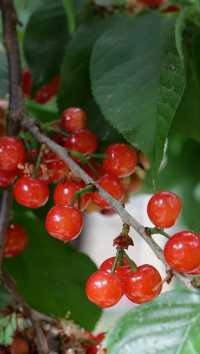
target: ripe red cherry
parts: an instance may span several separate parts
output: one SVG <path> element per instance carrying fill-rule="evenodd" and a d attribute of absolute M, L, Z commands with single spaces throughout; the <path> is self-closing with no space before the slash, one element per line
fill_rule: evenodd
<path fill-rule="evenodd" d="M 195 270 L 200 267 L 200 236 L 196 233 L 188 231 L 182 231 L 173 235 L 167 242 L 164 249 L 164 256 L 167 262 L 171 268 L 178 272 L 191 272 Z"/>
<path fill-rule="evenodd" d="M 118 200 L 122 200 L 124 197 L 124 188 L 122 184 L 118 178 L 114 176 L 107 174 L 100 178 L 98 182 L 100 186 L 104 189 L 113 197 Z M 109 202 L 102 197 L 100 195 L 98 192 L 94 192 L 92 196 L 93 202 L 101 208 L 104 209 L 109 208 L 110 206 Z"/>
<path fill-rule="evenodd" d="M 40 178 L 44 180 L 48 183 L 57 183 L 62 180 L 69 174 L 70 170 L 66 163 L 59 158 L 56 154 L 50 151 L 44 155 L 42 162 L 42 168 L 43 172 L 40 177 Z"/>
<path fill-rule="evenodd" d="M 120 281 L 116 275 L 115 274 L 111 274 L 104 271 L 98 271 L 94 273 L 89 277 L 89 278 L 86 285 L 86 294 L 89 300 L 94 303 L 98 306 L 103 308 L 110 307 L 118 303 L 123 294 L 122 287 Z"/>
<path fill-rule="evenodd" d="M 166 0 L 140 0 L 140 2 L 147 6 L 154 8 L 156 8 L 162 5 L 165 1 Z"/>
<path fill-rule="evenodd" d="M 55 77 L 54 79 L 47 84 L 41 87 L 37 92 L 34 98 L 35 101 L 41 104 L 45 104 L 46 103 L 50 100 L 57 94 L 59 87 L 60 83 L 60 79 L 59 77 Z"/>
<path fill-rule="evenodd" d="M 130 146 L 126 144 L 112 144 L 105 150 L 106 157 L 103 163 L 103 168 L 109 173 L 114 175 L 118 177 L 125 177 L 131 175 L 134 171 L 138 161 L 137 154 L 136 150 Z"/>
<path fill-rule="evenodd" d="M 115 270 L 115 275 L 117 275 L 120 280 L 123 281 L 124 277 L 125 277 L 132 272 L 131 268 L 126 258 L 124 256 L 123 260 L 123 264 L 121 265 L 117 265 L 116 269 Z M 111 273 L 114 262 L 115 261 L 115 257 L 111 257 L 111 258 L 106 259 L 101 265 L 99 269 L 106 272 Z"/>
<path fill-rule="evenodd" d="M 104 340 L 106 334 L 107 333 L 103 332 L 95 336 L 94 337 L 95 344 L 91 346 L 87 349 L 87 354 L 98 354 L 96 353 L 100 350 L 102 341 Z"/>
<path fill-rule="evenodd" d="M 83 216 L 81 212 L 77 209 L 73 207 L 70 207 L 66 205 L 57 205 L 52 208 L 49 211 L 46 218 L 45 224 L 47 232 L 53 237 L 60 240 L 65 241 L 69 241 L 73 240 L 77 238 L 81 232 L 83 225 Z"/>
<path fill-rule="evenodd" d="M 22 75 L 22 89 L 25 96 L 29 96 L 31 95 L 32 81 L 31 74 L 29 70 L 28 69 L 24 69 Z"/>
<path fill-rule="evenodd" d="M 10 353 L 13 354 L 29 354 L 30 350 L 29 351 L 29 346 L 28 341 L 24 338 L 20 336 L 16 336 L 14 339 L 12 344 L 10 348 Z"/>
<path fill-rule="evenodd" d="M 87 129 L 82 129 L 73 134 L 70 135 L 66 140 L 64 146 L 70 150 L 79 152 L 83 154 L 89 154 L 94 153 L 97 149 L 97 138 L 95 134 L 89 130 Z"/>
<path fill-rule="evenodd" d="M 86 114 L 83 109 L 73 107 L 65 110 L 64 111 L 62 114 L 61 119 L 61 126 L 69 132 L 73 133 L 77 131 L 77 130 L 84 129 L 86 126 L 86 122 L 87 118 Z"/>
<path fill-rule="evenodd" d="M 86 164 L 83 165 L 82 168 L 87 174 L 95 180 L 99 179 L 102 176 L 106 173 L 102 165 L 93 160 L 90 160 L 90 165 Z"/>
<path fill-rule="evenodd" d="M 64 204 L 70 206 L 74 199 L 75 195 L 76 192 L 85 187 L 85 183 L 81 182 L 66 181 L 62 183 L 59 183 L 56 187 L 54 191 L 54 200 L 55 204 Z M 80 199 L 80 209 L 84 211 L 87 207 L 91 199 L 91 193 L 85 193 Z M 74 206 L 78 207 L 78 202 L 75 202 Z"/>
<path fill-rule="evenodd" d="M 14 195 L 15 198 L 18 203 L 25 206 L 29 208 L 38 208 L 46 204 L 47 200 L 48 202 L 49 192 L 48 185 L 43 181 L 38 179 L 34 179 L 28 176 L 21 176 L 16 182 L 13 189 Z"/>
<path fill-rule="evenodd" d="M 18 164 L 20 164 L 24 163 L 26 156 L 26 154 L 24 146 L 22 142 L 18 139 L 14 137 L 4 136 L 0 138 L 0 169 L 8 171 L 15 171 L 17 168 Z"/>
<path fill-rule="evenodd" d="M 18 255 L 26 248 L 28 241 L 27 234 L 25 230 L 19 225 L 15 224 L 11 224 L 8 228 L 6 232 L 6 239 L 4 252 L 4 256 L 7 257 L 13 257 Z"/>
<path fill-rule="evenodd" d="M 153 195 L 149 201 L 148 203 L 147 210 L 148 215 L 153 224 L 158 227 L 163 228 L 168 228 L 174 225 L 180 213 L 182 205 L 181 200 L 177 195 L 171 192 L 167 192 L 163 191 L 164 192 L 159 192 Z"/>
<path fill-rule="evenodd" d="M 146 264 L 137 268 L 137 270 L 128 275 L 124 280 L 123 287 L 125 295 L 133 302 L 136 304 L 141 304 L 150 301 L 160 294 L 162 287 L 162 280 L 160 275 L 158 271 L 151 265 Z"/>
<path fill-rule="evenodd" d="M 0 170 L 0 187 L 2 188 L 6 188 L 13 183 L 14 180 L 17 175 L 18 171 L 8 171 Z"/>

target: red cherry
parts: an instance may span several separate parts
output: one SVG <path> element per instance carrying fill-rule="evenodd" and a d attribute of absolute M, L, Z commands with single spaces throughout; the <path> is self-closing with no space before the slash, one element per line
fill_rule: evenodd
<path fill-rule="evenodd" d="M 19 225 L 15 224 L 11 224 L 8 228 L 6 232 L 6 240 L 4 252 L 4 256 L 7 257 L 13 257 L 18 255 L 26 248 L 28 241 L 27 234 L 25 230 Z"/>
<path fill-rule="evenodd" d="M 89 277 L 89 278 L 86 285 L 86 293 L 89 300 L 94 303 L 98 306 L 103 308 L 110 307 L 118 303 L 123 294 L 121 284 L 118 278 L 115 274 L 111 274 L 103 271 L 98 271 L 94 273 Z"/>
<path fill-rule="evenodd" d="M 8 171 L 0 170 L 0 187 L 2 188 L 6 188 L 13 183 L 14 180 L 17 175 L 18 171 Z"/>
<path fill-rule="evenodd" d="M 160 275 L 158 271 L 151 265 L 146 264 L 137 268 L 137 270 L 128 275 L 124 280 L 123 286 L 124 292 L 129 299 L 136 304 L 141 304 L 150 301 L 160 294 L 162 287 L 162 280 Z"/>
<path fill-rule="evenodd" d="M 50 151 L 44 155 L 42 163 L 44 169 L 44 173 L 40 175 L 42 180 L 43 179 L 48 183 L 57 183 L 62 180 L 69 174 L 70 170 L 69 168 L 64 161 L 59 158 L 56 154 Z"/>
<path fill-rule="evenodd" d="M 115 270 L 115 275 L 117 275 L 120 280 L 123 281 L 124 277 L 125 277 L 132 272 L 131 268 L 126 258 L 124 256 L 123 260 L 123 264 L 121 265 L 117 265 L 116 269 Z M 101 265 L 99 269 L 106 272 L 111 273 L 112 269 L 115 259 L 115 257 L 111 257 L 111 258 L 106 259 Z"/>
<path fill-rule="evenodd" d="M 118 177 L 125 177 L 131 175 L 134 171 L 137 164 L 137 159 L 138 161 L 136 150 L 132 147 L 126 144 L 112 144 L 105 150 L 106 157 L 103 163 L 103 168 L 109 173 L 114 175 Z"/>
<path fill-rule="evenodd" d="M 171 5 L 167 7 L 160 12 L 165 13 L 170 13 L 179 12 L 181 10 L 180 6 L 175 5 Z"/>
<path fill-rule="evenodd" d="M 90 165 L 86 164 L 83 165 L 82 168 L 87 174 L 95 180 L 99 179 L 99 178 L 105 174 L 105 170 L 104 170 L 102 165 L 93 160 L 90 160 Z"/>
<path fill-rule="evenodd" d="M 147 6 L 154 8 L 156 8 L 162 5 L 165 1 L 166 0 L 140 0 L 140 2 Z"/>
<path fill-rule="evenodd" d="M 32 79 L 30 71 L 28 69 L 24 69 L 22 73 L 22 89 L 25 96 L 30 96 L 31 94 L 32 83 Z"/>
<path fill-rule="evenodd" d="M 18 139 L 14 137 L 4 136 L 0 138 L 0 169 L 8 171 L 15 171 L 17 168 L 18 164 L 20 164 L 24 163 L 26 156 L 26 154 L 24 146 L 22 142 Z"/>
<path fill-rule="evenodd" d="M 190 272 L 188 272 L 188 274 L 193 275 L 200 275 L 200 267 L 198 268 L 194 271 Z"/>
<path fill-rule="evenodd" d="M 16 182 L 13 189 L 14 195 L 15 198 L 18 203 L 25 206 L 29 208 L 38 208 L 46 204 L 47 200 L 48 202 L 49 192 L 48 185 L 43 181 L 38 179 L 34 179 L 30 177 L 26 176 L 21 176 Z"/>
<path fill-rule="evenodd" d="M 177 195 L 171 192 L 167 192 L 163 191 L 165 192 L 160 192 L 153 195 L 149 201 L 148 203 L 147 210 L 148 215 L 153 224 L 161 228 L 168 228 L 174 225 L 180 213 L 182 205 L 181 200 Z"/>
<path fill-rule="evenodd" d="M 57 205 L 52 208 L 49 211 L 46 218 L 45 224 L 47 232 L 53 237 L 60 240 L 65 241 L 69 241 L 73 240 L 77 238 L 81 232 L 83 225 L 83 216 L 81 212 L 77 209 L 73 207 L 70 207 L 66 205 Z"/>
<path fill-rule="evenodd" d="M 76 192 L 85 187 L 85 183 L 81 182 L 66 181 L 57 185 L 54 191 L 54 200 L 55 204 L 64 204 L 70 206 L 74 199 L 75 195 Z M 86 193 L 81 197 L 80 202 L 80 209 L 84 211 L 87 207 L 90 201 L 91 197 L 91 193 Z M 78 207 L 78 202 L 76 202 L 74 206 Z"/>
<path fill-rule="evenodd" d="M 100 333 L 94 337 L 95 343 L 95 345 L 90 346 L 87 350 L 87 354 L 98 354 L 96 353 L 100 350 L 102 341 L 104 340 L 106 334 L 107 333 L 103 332 L 101 333 Z"/>
<path fill-rule="evenodd" d="M 113 197 L 118 200 L 122 200 L 124 197 L 124 189 L 122 184 L 118 178 L 114 176 L 107 174 L 100 178 L 98 182 L 100 186 L 104 189 Z M 98 192 L 94 192 L 92 196 L 93 202 L 101 208 L 104 209 L 109 208 L 110 206 L 109 202 L 102 197 L 100 195 Z"/>
<path fill-rule="evenodd" d="M 187 231 L 182 231 L 173 235 L 167 242 L 164 249 L 164 256 L 167 262 L 171 268 L 178 272 L 190 272 L 195 270 L 200 267 L 200 238 L 198 234 L 193 232 Z"/>
<path fill-rule="evenodd" d="M 84 129 L 86 126 L 87 117 L 85 112 L 81 109 L 72 107 L 65 110 L 64 111 L 62 114 L 61 119 L 61 126 L 69 132 L 73 133 L 77 131 L 77 130 Z"/>
<path fill-rule="evenodd" d="M 29 354 L 29 346 L 28 341 L 24 338 L 20 336 L 16 336 L 18 337 L 15 337 L 12 344 L 10 348 L 10 353 L 13 354 Z"/>
<path fill-rule="evenodd" d="M 50 100 L 57 94 L 59 87 L 60 83 L 60 79 L 59 77 L 55 77 L 54 79 L 47 84 L 41 87 L 37 92 L 34 98 L 35 101 L 41 104 L 45 104 L 46 103 Z"/>
<path fill-rule="evenodd" d="M 94 153 L 97 149 L 97 138 L 95 134 L 87 129 L 82 129 L 73 134 L 72 134 L 67 138 L 65 143 L 64 146 L 69 149 L 73 151 L 77 151 L 83 154 L 90 154 Z"/>
<path fill-rule="evenodd" d="M 66 139 L 67 139 L 65 135 L 59 132 L 53 132 L 51 135 L 52 140 L 53 140 L 58 144 L 62 146 L 64 146 Z"/>

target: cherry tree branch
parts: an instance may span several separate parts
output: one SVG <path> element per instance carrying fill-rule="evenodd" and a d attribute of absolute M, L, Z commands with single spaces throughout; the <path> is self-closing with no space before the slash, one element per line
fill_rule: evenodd
<path fill-rule="evenodd" d="M 127 224 L 133 228 L 149 246 L 153 251 L 160 261 L 164 263 L 167 268 L 168 266 L 164 258 L 162 249 L 160 247 L 153 239 L 148 233 L 146 228 L 141 224 L 124 208 L 122 204 L 115 199 L 108 193 L 95 181 L 74 161 L 70 156 L 66 148 L 64 148 L 56 143 L 44 134 L 41 131 L 39 127 L 32 118 L 23 118 L 21 121 L 21 126 L 25 129 L 32 133 L 32 134 L 41 144 L 45 144 L 63 160 L 67 164 L 74 174 L 78 176 L 87 184 L 91 184 L 95 186 L 98 190 L 99 194 L 109 202 L 112 208 L 116 210 L 121 219 L 124 224 Z M 185 285 L 189 288 L 193 288 L 191 284 L 190 278 L 183 275 L 179 273 L 174 272 L 175 277 Z"/>

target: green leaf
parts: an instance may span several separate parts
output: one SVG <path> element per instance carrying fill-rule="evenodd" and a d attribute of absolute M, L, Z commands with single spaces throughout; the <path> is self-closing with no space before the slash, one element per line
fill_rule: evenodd
<path fill-rule="evenodd" d="M 128 1 L 126 0 L 95 0 L 95 4 L 101 6 L 118 6 L 123 5 Z"/>
<path fill-rule="evenodd" d="M 16 280 L 16 284 L 19 291 L 29 304 L 32 307 L 44 313 L 58 317 L 63 317 L 69 312 L 72 319 L 77 323 L 89 330 L 93 328 L 100 315 L 101 311 L 87 300 L 85 293 L 85 283 L 88 276 L 96 270 L 94 263 L 90 260 L 88 256 L 78 252 L 71 247 L 50 237 L 46 232 L 40 218 L 38 218 L 31 212 L 26 212 L 16 215 L 14 222 L 21 224 L 27 231 L 29 239 L 29 244 L 27 249 L 19 256 L 12 259 L 8 259 L 5 263 L 6 268 Z"/>
<path fill-rule="evenodd" d="M 75 5 L 74 0 L 63 0 L 64 8 L 65 8 L 68 19 L 69 29 L 70 33 L 73 33 L 75 29 L 76 25 L 76 18 Z"/>
<path fill-rule="evenodd" d="M 68 30 L 67 19 L 62 0 L 50 0 L 40 6 L 33 12 L 27 25 L 24 41 L 24 50 L 27 63 L 32 73 L 34 87 L 38 87 L 45 83 L 46 83 L 59 73 L 61 63 L 63 58 L 66 45 L 69 38 Z"/>
<path fill-rule="evenodd" d="M 160 353 L 165 354 L 200 354 L 200 348 L 199 344 L 200 340 L 200 334 L 199 330 L 200 322 L 200 294 L 195 292 L 183 291 L 173 291 L 161 296 L 153 302 L 140 306 L 133 310 L 123 317 L 111 331 L 106 340 L 105 345 L 109 350 L 109 354 L 156 354 Z"/>
<path fill-rule="evenodd" d="M 7 93 L 8 93 L 8 77 L 7 64 L 7 60 L 4 48 L 2 44 L 0 44 L 0 98 L 4 98 Z"/>
<path fill-rule="evenodd" d="M 192 46 L 187 49 L 187 78 L 188 76 L 187 84 L 181 103 L 174 119 L 172 128 L 174 132 L 178 132 L 186 136 L 194 139 L 200 141 L 200 86 L 200 32 L 192 38 Z"/>
<path fill-rule="evenodd" d="M 74 34 L 69 44 L 66 49 L 62 67 L 61 70 L 61 82 L 60 89 L 58 97 L 58 102 L 59 110 L 62 111 L 69 106 L 83 106 L 86 100 L 90 97 L 91 93 L 90 87 L 89 68 L 89 63 L 92 49 L 95 42 L 100 35 L 109 27 L 113 20 L 107 19 L 103 19 L 98 17 L 94 17 L 94 19 L 87 22 L 81 25 Z"/>
<path fill-rule="evenodd" d="M 27 100 L 26 102 L 26 106 L 28 110 L 32 113 L 32 115 L 42 123 L 49 122 L 57 119 L 58 118 L 58 114 L 56 102 L 54 101 L 52 101 L 44 105 L 45 104 L 40 104 L 31 100 Z"/>
<path fill-rule="evenodd" d="M 1 309 L 7 306 L 10 302 L 10 297 L 6 290 L 4 289 L 2 285 L 0 285 L 0 309 Z"/>
<path fill-rule="evenodd" d="M 92 56 L 91 65 L 91 76 L 94 98 L 99 105 L 105 117 L 127 140 L 131 144 L 135 145 L 146 153 L 151 159 L 151 164 L 154 174 L 158 170 L 163 154 L 165 142 L 174 116 L 184 90 L 185 81 L 185 77 L 182 65 L 175 46 L 174 27 L 175 22 L 174 17 L 162 16 L 153 13 L 139 16 L 136 18 L 123 18 L 101 37 L 95 44 Z"/>

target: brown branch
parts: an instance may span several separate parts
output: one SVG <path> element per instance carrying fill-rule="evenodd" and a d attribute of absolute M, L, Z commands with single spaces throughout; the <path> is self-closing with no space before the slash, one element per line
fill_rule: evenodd
<path fill-rule="evenodd" d="M 0 274 L 2 270 L 2 265 L 4 250 L 5 243 L 5 239 L 6 231 L 9 225 L 10 215 L 11 208 L 12 204 L 12 193 L 11 189 L 6 189 L 8 190 L 3 191 L 0 208 Z"/>
<path fill-rule="evenodd" d="M 94 185 L 98 190 L 101 196 L 104 197 L 117 212 L 121 219 L 124 224 L 127 224 L 133 228 L 142 238 L 149 246 L 153 251 L 160 261 L 164 263 L 168 269 L 168 266 L 163 255 L 163 251 L 160 247 L 146 231 L 146 228 L 141 224 L 124 208 L 122 204 L 115 199 L 109 194 L 80 167 L 69 155 L 66 148 L 64 148 L 56 143 L 44 134 L 42 133 L 40 129 L 36 124 L 34 120 L 30 118 L 25 118 L 21 120 L 21 126 L 25 129 L 32 133 L 32 134 L 41 144 L 45 144 L 54 152 L 69 166 L 73 173 L 81 178 L 85 183 Z M 174 272 L 175 277 L 189 288 L 193 288 L 191 284 L 190 278 L 182 274 Z"/>

